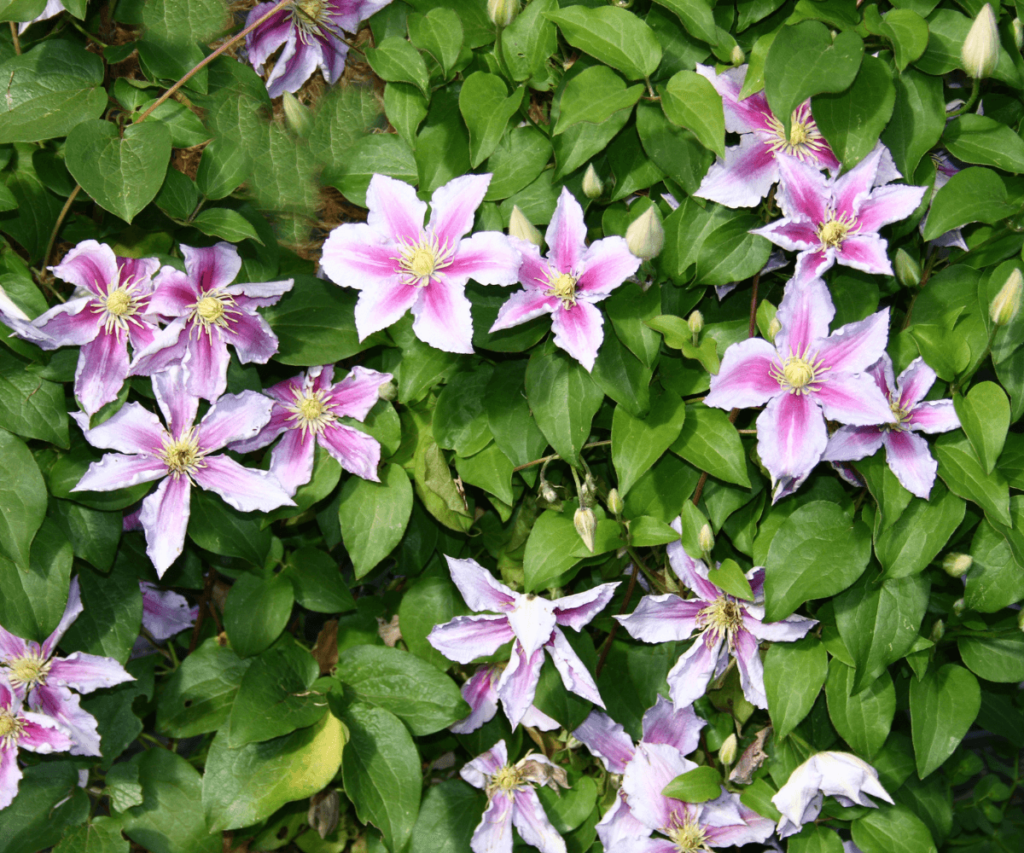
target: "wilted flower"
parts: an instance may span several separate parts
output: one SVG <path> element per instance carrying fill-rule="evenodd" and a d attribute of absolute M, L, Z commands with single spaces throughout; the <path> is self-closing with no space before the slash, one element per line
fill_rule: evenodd
<path fill-rule="evenodd" d="M 634 256 L 642 260 L 649 260 L 660 254 L 664 246 L 665 238 L 664 228 L 653 205 L 642 214 L 628 226 L 625 239 L 629 250 Z"/>
<path fill-rule="evenodd" d="M 1024 279 L 1019 269 L 1015 267 L 1011 272 L 1003 286 L 992 301 L 990 308 L 990 318 L 995 326 L 1006 326 L 1014 320 L 1020 311 L 1022 291 L 1024 287 Z"/>
<path fill-rule="evenodd" d="M 962 45 L 961 56 L 964 71 L 972 78 L 979 79 L 991 76 L 995 69 L 999 58 L 999 37 L 996 19 L 991 4 L 986 3 L 976 17 Z"/>
<path fill-rule="evenodd" d="M 457 734 L 465 734 L 475 731 L 494 717 L 497 711 L 499 698 L 496 685 L 505 668 L 505 664 L 494 664 L 480 667 L 475 674 L 468 679 L 461 689 L 463 698 L 471 708 L 471 714 L 450 726 L 449 730 Z M 541 711 L 534 705 L 530 705 L 520 722 L 523 726 L 532 727 L 545 732 L 560 728 L 559 723 Z"/>
<path fill-rule="evenodd" d="M 187 600 L 181 595 L 170 590 L 162 590 L 154 584 L 146 581 L 139 581 L 143 603 L 142 626 L 155 640 L 162 641 L 192 627 L 198 614 L 198 607 L 189 605 Z"/>

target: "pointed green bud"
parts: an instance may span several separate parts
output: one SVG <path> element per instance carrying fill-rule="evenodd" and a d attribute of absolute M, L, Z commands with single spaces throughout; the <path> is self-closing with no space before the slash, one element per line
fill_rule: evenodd
<path fill-rule="evenodd" d="M 574 525 L 577 532 L 589 551 L 593 553 L 595 546 L 596 518 L 592 510 L 588 509 L 577 509 L 574 516 Z"/>
<path fill-rule="evenodd" d="M 378 394 L 380 399 L 388 402 L 393 401 L 397 398 L 398 390 L 396 383 L 392 380 L 379 385 Z"/>
<path fill-rule="evenodd" d="M 952 607 L 953 613 L 958 617 L 962 615 L 966 608 L 966 603 L 964 598 L 958 598 L 954 603 Z"/>
<path fill-rule="evenodd" d="M 1018 628 L 1022 631 L 1024 631 L 1024 610 L 1019 611 L 1017 620 Z"/>
<path fill-rule="evenodd" d="M 282 97 L 282 103 L 286 125 L 297 137 L 306 138 L 312 130 L 313 122 L 313 115 L 310 109 L 299 102 L 293 94 L 286 92 Z"/>
<path fill-rule="evenodd" d="M 509 235 L 526 241 L 538 246 L 542 244 L 542 236 L 539 232 L 515 204 L 510 216 L 509 229 Z"/>
<path fill-rule="evenodd" d="M 1024 45 L 1024 25 L 1018 17 L 1015 17 L 1012 22 L 1012 27 L 1015 45 L 1018 50 L 1021 50 Z"/>
<path fill-rule="evenodd" d="M 733 66 L 741 65 L 745 60 L 745 55 L 743 51 L 738 45 L 734 45 L 732 50 L 731 57 L 730 56 Z"/>
<path fill-rule="evenodd" d="M 687 324 L 692 336 L 692 342 L 694 347 L 699 346 L 699 337 L 704 325 L 704 321 L 702 313 L 698 310 L 694 310 L 687 320 Z"/>
<path fill-rule="evenodd" d="M 782 328 L 781 323 L 777 317 L 773 317 L 769 324 L 767 332 L 769 341 L 774 342 L 775 338 Z"/>
<path fill-rule="evenodd" d="M 731 733 L 723 742 L 719 750 L 718 755 L 719 761 L 725 766 L 731 766 L 734 762 L 736 758 L 738 745 L 735 733 Z"/>
<path fill-rule="evenodd" d="M 713 550 L 715 543 L 715 538 L 711 527 L 709 523 L 705 523 L 701 528 L 698 535 L 698 543 L 699 547 L 703 553 L 708 554 Z"/>
<path fill-rule="evenodd" d="M 519 13 L 521 6 L 519 0 L 488 0 L 487 7 L 488 17 L 495 26 L 502 28 L 509 26 L 515 19 Z"/>
<path fill-rule="evenodd" d="M 915 288 L 920 284 L 922 273 L 920 265 L 911 255 L 901 248 L 897 251 L 894 266 L 896 277 L 901 285 L 908 288 Z"/>
<path fill-rule="evenodd" d="M 612 488 L 609 492 L 606 503 L 608 508 L 616 517 L 620 516 L 624 508 L 624 503 L 617 488 Z"/>
<path fill-rule="evenodd" d="M 995 326 L 1006 326 L 1014 320 L 1019 312 L 1021 305 L 1022 288 L 1024 290 L 1024 278 L 1018 268 L 1014 268 L 999 292 L 992 301 L 990 308 L 990 317 Z"/>
<path fill-rule="evenodd" d="M 627 228 L 626 239 L 629 250 L 635 256 L 644 260 L 649 260 L 661 253 L 665 240 L 665 233 L 661 222 L 657 215 L 655 207 L 652 205 Z"/>
<path fill-rule="evenodd" d="M 591 162 L 588 166 L 583 179 L 582 188 L 584 194 L 590 199 L 596 199 L 600 197 L 604 190 L 603 183 L 597 174 Z"/>
<path fill-rule="evenodd" d="M 971 567 L 973 560 L 970 555 L 959 553 L 950 553 L 943 559 L 942 568 L 951 577 L 958 578 L 964 575 Z"/>
<path fill-rule="evenodd" d="M 999 39 L 996 18 L 991 5 L 986 3 L 976 17 L 962 45 L 961 56 L 963 69 L 971 78 L 980 79 L 990 77 L 996 67 L 999 54 Z"/>

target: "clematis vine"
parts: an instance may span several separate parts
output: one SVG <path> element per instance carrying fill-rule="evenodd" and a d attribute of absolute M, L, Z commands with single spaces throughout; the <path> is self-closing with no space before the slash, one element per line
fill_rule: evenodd
<path fill-rule="evenodd" d="M 600 585 L 584 592 L 550 601 L 531 594 L 519 594 L 496 580 L 490 572 L 472 559 L 457 559 L 446 556 L 453 580 L 472 611 L 498 611 L 494 614 L 457 616 L 449 622 L 434 627 L 427 638 L 431 645 L 451 660 L 466 664 L 481 656 L 493 654 L 506 642 L 514 641 L 511 658 L 495 687 L 512 727 L 519 724 L 533 703 L 546 649 L 567 689 L 603 708 L 604 704 L 593 678 L 568 642 L 559 625 L 581 631 L 610 601 L 619 582 Z"/>
<path fill-rule="evenodd" d="M 494 664 L 480 667 L 466 682 L 461 689 L 463 698 L 471 708 L 471 714 L 448 727 L 455 734 L 465 734 L 475 731 L 492 719 L 497 711 L 499 698 L 496 686 L 505 668 L 503 664 Z M 532 727 L 542 731 L 549 731 L 561 728 L 558 722 L 542 712 L 534 705 L 530 705 L 520 722 L 524 727 Z"/>
<path fill-rule="evenodd" d="M 100 740 L 95 717 L 81 709 L 78 695 L 135 680 L 115 659 L 75 651 L 65 658 L 55 656 L 57 644 L 83 610 L 78 577 L 71 581 L 67 603 L 59 624 L 42 644 L 20 638 L 0 626 L 0 675 L 3 679 L 0 700 L 2 705 L 2 689 L 10 689 L 19 703 L 26 701 L 33 712 L 45 714 L 69 740 L 68 745 L 59 748 L 77 755 L 100 756 Z M 0 727 L 5 726 L 3 713 L 0 709 Z M 6 705 L 8 714 L 13 713 L 9 701 Z M 8 715 L 6 726 L 14 726 Z"/>
<path fill-rule="evenodd" d="M 319 69 L 328 85 L 336 84 L 344 71 L 349 46 L 344 37 L 344 32 L 356 33 L 361 22 L 389 4 L 391 0 L 294 0 L 260 24 L 246 36 L 246 47 L 249 61 L 258 74 L 264 74 L 267 61 L 278 49 L 283 47 L 266 82 L 269 96 L 274 99 L 286 92 L 295 92 Z M 248 27 L 276 7 L 277 2 L 261 2 L 251 10 L 245 22 Z"/>
<path fill-rule="evenodd" d="M 153 387 L 158 405 L 168 425 L 165 429 L 157 416 L 137 403 L 128 403 L 105 423 L 91 429 L 81 413 L 74 415 L 91 445 L 119 452 L 106 454 L 99 462 L 93 463 L 73 490 L 109 491 L 144 482 L 161 481 L 157 489 L 143 500 L 139 520 L 146 534 L 147 553 L 160 577 L 182 552 L 190 511 L 190 495 L 193 484 L 214 492 L 240 512 L 269 511 L 294 503 L 270 472 L 248 469 L 224 454 L 216 454 L 230 443 L 254 437 L 270 420 L 273 400 L 251 391 L 219 398 L 196 426 L 198 399 L 187 392 L 182 367 L 175 366 L 153 377 Z"/>
<path fill-rule="evenodd" d="M 844 424 L 871 426 L 897 423 L 886 396 L 865 371 L 882 356 L 887 342 L 888 308 L 828 333 L 835 309 L 825 283 L 819 278 L 789 282 L 775 318 L 782 324 L 772 343 L 752 337 L 727 348 L 718 374 L 711 377 L 710 393 L 705 399 L 706 405 L 725 409 L 767 406 L 757 419 L 758 454 L 772 477 L 775 501 L 795 491 L 822 457 L 828 440 L 825 418 Z"/>
<path fill-rule="evenodd" d="M 697 73 L 709 80 L 722 97 L 727 131 L 740 134 L 740 144 L 726 149 L 724 160 L 719 159 L 708 171 L 695 195 L 717 202 L 731 208 L 755 207 L 780 178 L 780 164 L 786 160 L 802 163 L 815 170 L 826 169 L 833 173 L 839 172 L 840 164 L 814 121 L 809 100 L 800 105 L 792 114 L 790 133 L 786 134 L 783 123 L 771 112 L 764 90 L 740 100 L 740 95 L 747 72 L 747 64 L 716 74 L 713 67 L 697 64 Z"/>
<path fill-rule="evenodd" d="M 548 258 L 542 258 L 538 247 L 530 242 L 513 238 L 514 245 L 523 255 L 518 279 L 525 289 L 514 293 L 502 307 L 490 332 L 511 328 L 545 314 L 551 314 L 554 343 L 567 352 L 588 370 L 592 371 L 603 336 L 603 317 L 596 304 L 606 298 L 640 267 L 641 260 L 630 252 L 625 239 L 617 236 L 606 237 L 587 247 L 585 242 L 586 228 L 582 207 L 564 186 L 545 236 L 549 249 Z"/>
<path fill-rule="evenodd" d="M 65 346 L 81 346 L 75 377 L 75 394 L 85 412 L 91 415 L 116 398 L 129 372 L 129 342 L 136 353 L 150 345 L 159 329 L 160 318 L 149 307 L 154 287 L 152 278 L 161 266 L 156 258 L 134 259 L 116 256 L 111 248 L 94 240 L 86 240 L 70 250 L 59 265 L 50 268 L 55 276 L 76 286 L 76 296 L 67 302 L 57 305 L 34 320 L 29 328 L 20 325 L 13 327 L 16 333 L 47 350 Z"/>
<path fill-rule="evenodd" d="M 754 231 L 784 249 L 798 252 L 794 280 L 801 281 L 819 276 L 836 263 L 874 274 L 892 275 L 893 271 L 887 255 L 887 243 L 877 233 L 881 227 L 906 218 L 915 212 L 927 188 L 902 185 L 878 185 L 880 167 L 888 151 L 879 143 L 861 163 L 839 178 L 828 178 L 810 165 L 791 159 L 779 162 L 781 180 L 777 197 L 784 217 Z"/>
<path fill-rule="evenodd" d="M 830 437 L 822 460 L 833 462 L 857 461 L 872 455 L 881 447 L 885 446 L 887 463 L 901 484 L 914 495 L 928 500 L 937 472 L 937 463 L 931 455 L 927 441 L 918 432 L 931 434 L 951 431 L 961 427 L 952 400 L 922 401 L 937 378 L 934 371 L 919 356 L 895 380 L 892 359 L 884 352 L 882 358 L 868 370 L 879 389 L 888 398 L 896 423 L 879 426 L 843 426 Z"/>
<path fill-rule="evenodd" d="M 370 436 L 339 421 L 342 416 L 363 421 L 379 398 L 379 387 L 392 379 L 391 375 L 355 366 L 348 376 L 337 384 L 333 384 L 334 366 L 311 367 L 306 373 L 274 385 L 265 391 L 274 401 L 270 420 L 255 438 L 231 444 L 230 449 L 242 453 L 265 447 L 283 433 L 285 438 L 273 449 L 270 471 L 290 495 L 312 478 L 315 446 L 317 442 L 348 471 L 366 479 L 378 482 L 377 468 L 380 460 L 380 443 Z"/>
<path fill-rule="evenodd" d="M 337 284 L 361 290 L 355 310 L 355 321 L 360 340 L 397 322 L 410 308 L 414 316 L 413 329 L 418 338 L 433 347 L 449 352 L 472 353 L 472 317 L 465 287 L 470 277 L 481 284 L 508 285 L 516 283 L 521 255 L 501 232 L 479 232 L 466 239 L 492 175 L 466 175 L 452 180 L 432 193 L 430 222 L 423 227 L 427 204 L 419 200 L 413 186 L 380 174 L 372 176 L 366 196 L 369 210 L 367 223 L 344 223 L 333 230 L 324 245 L 321 264 L 328 277 Z"/>
<path fill-rule="evenodd" d="M 785 838 L 800 831 L 802 825 L 816 819 L 821 811 L 824 796 L 833 796 L 845 807 L 859 806 L 877 807 L 867 794 L 894 803 L 878 779 L 878 773 L 872 766 L 850 753 L 828 751 L 818 753 L 793 770 L 788 780 L 771 799 L 782 815 L 777 828 L 780 838 Z"/>
<path fill-rule="evenodd" d="M 145 348 L 136 354 L 130 370 L 131 375 L 153 375 L 177 364 L 184 365 L 187 393 L 212 401 L 224 394 L 229 361 L 228 344 L 233 345 L 241 363 L 265 363 L 278 351 L 278 339 L 256 309 L 276 304 L 282 295 L 292 289 L 293 279 L 274 282 L 231 284 L 240 272 L 242 261 L 235 246 L 222 242 L 208 248 L 181 247 L 186 269 L 185 274 L 169 266 L 163 267 L 155 282 L 156 288 L 150 303 L 150 311 L 175 319 Z"/>
<path fill-rule="evenodd" d="M 181 595 L 170 590 L 162 590 L 154 584 L 146 581 L 139 581 L 143 602 L 142 627 L 157 641 L 166 640 L 185 630 L 192 628 L 198 613 L 198 607 L 189 605 L 187 600 Z"/>
<path fill-rule="evenodd" d="M 723 592 L 709 580 L 709 568 L 704 562 L 689 557 L 680 541 L 668 544 L 669 563 L 682 584 L 696 594 L 694 599 L 685 600 L 674 594 L 645 596 L 632 614 L 615 617 L 634 638 L 651 643 L 687 640 L 696 630 L 700 632 L 692 646 L 681 656 L 668 675 L 672 700 L 679 707 L 688 706 L 703 695 L 709 683 L 724 672 L 731 656 L 736 658 L 744 695 L 751 704 L 763 709 L 768 707 L 759 645 L 760 641 L 789 642 L 803 638 L 818 621 L 795 615 L 778 622 L 764 623 L 763 589 L 765 568 L 755 567 L 745 574 L 755 598 L 751 603 Z M 676 532 L 681 532 L 681 518 L 671 523 Z"/>
<path fill-rule="evenodd" d="M 511 853 L 513 845 L 512 826 L 516 828 L 524 841 L 544 853 L 566 853 L 565 841 L 550 823 L 535 790 L 535 785 L 545 785 L 557 791 L 559 787 L 568 788 L 565 771 L 543 755 L 529 754 L 514 765 L 509 764 L 505 741 L 501 740 L 489 750 L 466 764 L 459 773 L 464 780 L 487 793 L 488 803 L 480 823 L 474 831 L 471 843 L 472 853 Z"/>

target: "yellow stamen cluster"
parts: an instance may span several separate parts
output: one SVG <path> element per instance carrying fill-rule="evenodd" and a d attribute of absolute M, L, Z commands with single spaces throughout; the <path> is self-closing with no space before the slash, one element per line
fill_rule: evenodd
<path fill-rule="evenodd" d="M 142 307 L 133 292 L 134 283 L 130 280 L 121 284 L 111 283 L 107 289 L 107 295 L 96 300 L 94 310 L 98 310 L 104 314 L 103 321 L 106 333 L 112 333 L 115 329 L 127 331 L 129 319 L 140 312 Z"/>
<path fill-rule="evenodd" d="M 716 642 L 724 637 L 732 645 L 734 634 L 743 626 L 743 612 L 739 603 L 723 595 L 719 597 L 698 612 L 696 622 L 698 627 L 706 629 L 708 633 L 708 640 Z"/>
<path fill-rule="evenodd" d="M 883 429 L 892 431 L 903 432 L 906 428 L 903 424 L 910 418 L 910 410 L 902 407 L 899 396 L 889 396 L 890 409 L 896 419 L 896 423 L 883 425 Z"/>
<path fill-rule="evenodd" d="M 193 328 L 198 328 L 201 333 L 205 332 L 208 336 L 212 338 L 212 327 L 226 328 L 229 324 L 231 314 L 241 314 L 239 310 L 234 307 L 236 303 L 234 298 L 221 287 L 208 292 L 189 308 L 190 312 L 189 319 L 195 321 Z"/>
<path fill-rule="evenodd" d="M 500 792 L 511 798 L 514 791 L 523 783 L 522 776 L 518 768 L 512 765 L 505 765 L 490 777 L 486 790 L 489 798 Z"/>
<path fill-rule="evenodd" d="M 545 295 L 560 298 L 563 309 L 570 309 L 576 305 L 576 293 L 577 279 L 568 273 L 557 273 L 549 270 L 549 289 Z"/>
<path fill-rule="evenodd" d="M 695 821 L 688 817 L 682 826 L 669 829 L 666 833 L 675 846 L 678 853 L 701 853 L 706 850 L 710 853 L 711 849 L 708 845 L 705 830 Z"/>
<path fill-rule="evenodd" d="M 854 218 L 850 215 L 845 213 L 836 218 L 833 212 L 829 219 L 819 224 L 818 229 L 818 235 L 822 248 L 839 248 L 848 235 L 857 231 Z"/>
<path fill-rule="evenodd" d="M 18 741 L 25 723 L 9 711 L 0 710 L 0 746 L 6 749 Z"/>
<path fill-rule="evenodd" d="M 325 12 L 328 5 L 327 0 L 295 0 L 292 5 L 292 21 L 299 31 L 300 40 L 307 44 L 311 44 L 311 39 L 321 35 L 322 30 L 330 30 L 335 29 L 327 19 Z"/>
<path fill-rule="evenodd" d="M 816 156 L 827 148 L 827 144 L 808 109 L 801 107 L 792 112 L 790 133 L 787 138 L 782 122 L 773 116 L 768 119 L 773 136 L 770 146 L 775 153 L 782 152 L 803 161 L 812 156 Z"/>
<path fill-rule="evenodd" d="M 203 466 L 203 458 L 204 454 L 199 448 L 194 428 L 179 439 L 174 439 L 169 433 L 165 433 L 160 457 L 168 469 L 168 473 L 173 477 L 177 478 L 183 476 L 191 477 L 197 469 Z"/>
<path fill-rule="evenodd" d="M 333 412 L 334 405 L 325 399 L 327 393 L 320 389 L 308 393 L 295 389 L 295 402 L 288 408 L 291 413 L 290 420 L 294 421 L 294 426 L 301 429 L 304 437 L 307 431 L 316 435 L 321 435 L 325 427 L 334 421 L 336 417 Z"/>
<path fill-rule="evenodd" d="M 821 374 L 827 372 L 830 368 L 823 366 L 820 359 L 808 351 L 791 353 L 784 363 L 773 364 L 768 373 L 782 386 L 794 394 L 800 395 L 806 393 L 819 391 L 822 380 Z"/>
<path fill-rule="evenodd" d="M 435 273 L 446 267 L 449 263 L 452 252 L 445 246 L 440 245 L 435 237 L 430 236 L 423 238 L 416 243 L 404 246 L 399 257 L 395 259 L 399 262 L 406 284 L 411 286 L 426 287 Z"/>
<path fill-rule="evenodd" d="M 7 669 L 6 673 L 11 684 L 15 688 L 24 687 L 26 691 L 37 685 L 44 685 L 52 663 L 40 654 L 33 654 L 29 652 L 25 656 L 9 660 L 6 665 Z"/>

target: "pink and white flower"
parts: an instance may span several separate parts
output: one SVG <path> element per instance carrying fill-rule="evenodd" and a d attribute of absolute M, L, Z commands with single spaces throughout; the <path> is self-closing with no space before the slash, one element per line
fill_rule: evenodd
<path fill-rule="evenodd" d="M 958 429 L 960 425 L 952 400 L 923 401 L 937 378 L 934 371 L 919 356 L 895 380 L 892 359 L 884 352 L 882 358 L 867 371 L 888 400 L 896 423 L 879 426 L 843 426 L 831 436 L 823 456 L 824 461 L 837 462 L 858 461 L 874 454 L 880 447 L 885 446 L 888 465 L 904 488 L 920 498 L 928 499 L 937 471 L 937 464 L 931 455 L 927 441 L 917 433 L 935 434 Z"/>
<path fill-rule="evenodd" d="M 740 134 L 740 144 L 726 149 L 724 161 L 720 159 L 712 165 L 695 195 L 734 208 L 756 206 L 780 178 L 780 162 L 789 161 L 804 163 L 815 170 L 826 169 L 836 174 L 841 166 L 814 121 L 809 100 L 800 105 L 792 114 L 790 134 L 786 135 L 783 123 L 773 115 L 763 90 L 741 100 L 739 96 L 746 76 L 747 64 L 716 74 L 713 67 L 697 64 L 697 73 L 708 79 L 722 97 L 727 131 Z"/>
<path fill-rule="evenodd" d="M 757 419 L 758 454 L 772 477 L 776 501 L 797 489 L 821 458 L 828 441 L 825 419 L 863 427 L 897 423 L 888 401 L 870 376 L 863 373 L 883 355 L 888 337 L 888 308 L 861 321 L 850 323 L 830 334 L 828 328 L 836 312 L 823 279 L 790 280 L 776 316 L 782 326 L 772 343 L 754 337 L 732 345 L 725 352 L 719 373 L 711 378 L 711 390 L 704 403 L 725 409 L 767 406 Z"/>
<path fill-rule="evenodd" d="M 423 225 L 427 204 L 419 200 L 413 186 L 380 174 L 372 176 L 366 196 L 369 213 L 367 223 L 346 223 L 332 230 L 323 248 L 322 267 L 332 281 L 361 291 L 355 310 L 355 321 L 360 340 L 397 322 L 410 308 L 414 316 L 413 330 L 419 339 L 440 350 L 472 354 L 472 324 L 470 303 L 464 292 L 470 278 L 482 284 L 510 285 L 516 283 L 521 255 L 501 232 L 479 232 L 466 239 L 491 179 L 490 174 L 460 176 L 434 191 L 431 200 L 430 223 Z"/>
<path fill-rule="evenodd" d="M 887 253 L 887 243 L 877 233 L 881 227 L 908 217 L 917 209 L 927 188 L 902 185 L 879 185 L 879 172 L 883 170 L 882 183 L 892 174 L 885 167 L 886 148 L 879 144 L 862 162 L 841 177 L 829 178 L 812 166 L 793 159 L 779 161 L 781 180 L 777 197 L 784 217 L 752 232 L 764 237 L 784 249 L 799 252 L 794 279 L 800 281 L 819 276 L 836 263 L 874 274 L 892 275 L 893 271 Z"/>
<path fill-rule="evenodd" d="M 273 401 L 251 390 L 218 398 L 199 424 L 194 426 L 199 400 L 187 392 L 181 367 L 175 366 L 153 377 L 153 386 L 158 405 L 169 427 L 164 428 L 157 416 L 137 403 L 128 403 L 105 423 L 91 429 L 81 414 L 75 416 L 90 445 L 119 452 L 106 454 L 99 462 L 93 463 L 73 490 L 110 491 L 143 482 L 161 480 L 159 487 L 143 500 L 140 521 L 146 536 L 148 554 L 160 577 L 183 550 L 190 509 L 191 487 L 196 484 L 221 496 L 231 506 L 240 512 L 266 512 L 294 502 L 269 472 L 248 469 L 224 454 L 215 453 L 233 442 L 254 437 L 269 422 Z"/>
<path fill-rule="evenodd" d="M 242 363 L 265 363 L 278 351 L 278 339 L 256 309 L 276 304 L 282 295 L 293 287 L 293 279 L 274 282 L 231 284 L 240 272 L 242 261 L 235 246 L 222 242 L 208 248 L 181 247 L 186 269 L 185 274 L 169 266 L 163 267 L 155 282 L 156 288 L 150 303 L 150 311 L 175 319 L 143 350 L 137 353 L 130 370 L 131 375 L 153 375 L 180 363 L 184 368 L 188 393 L 212 401 L 224 394 L 230 357 L 227 347 L 231 343 Z"/>
<path fill-rule="evenodd" d="M 497 683 L 506 667 L 501 664 L 494 664 L 480 667 L 465 683 L 461 689 L 463 698 L 471 708 L 471 714 L 448 727 L 455 734 L 467 734 L 477 730 L 492 719 L 497 712 L 499 700 Z M 530 705 L 520 722 L 523 726 L 536 728 L 541 731 L 550 731 L 560 728 L 559 723 L 539 710 L 535 705 Z"/>
<path fill-rule="evenodd" d="M 618 583 L 603 584 L 584 592 L 550 601 L 531 594 L 520 594 L 496 580 L 490 572 L 472 559 L 457 559 L 446 556 L 453 580 L 472 611 L 497 611 L 497 614 L 458 616 L 449 622 L 434 627 L 428 637 L 430 644 L 452 661 L 467 664 L 479 657 L 493 654 L 505 643 L 514 640 L 511 658 L 497 684 L 496 689 L 512 727 L 519 724 L 533 703 L 546 648 L 567 689 L 604 708 L 594 679 L 568 642 L 559 625 L 581 631 L 609 602 Z"/>
<path fill-rule="evenodd" d="M 343 416 L 363 421 L 379 398 L 379 387 L 392 379 L 391 375 L 355 366 L 347 377 L 337 384 L 333 384 L 334 366 L 311 367 L 307 372 L 266 389 L 265 393 L 274 400 L 270 421 L 255 438 L 231 444 L 230 449 L 243 453 L 265 447 L 283 433 L 285 438 L 273 449 L 270 471 L 290 495 L 312 478 L 315 445 L 319 443 L 347 471 L 374 482 L 379 482 L 377 471 L 381 451 L 379 441 L 339 420 Z"/>
<path fill-rule="evenodd" d="M 502 307 L 490 332 L 511 328 L 545 314 L 551 314 L 555 344 L 567 352 L 591 372 L 603 337 L 603 317 L 596 304 L 606 298 L 640 267 L 641 260 L 631 253 L 624 238 L 617 236 L 606 237 L 587 247 L 583 208 L 564 186 L 545 236 L 549 249 L 548 258 L 542 258 L 538 247 L 528 241 L 512 238 L 513 243 L 523 256 L 517 279 L 526 289 L 514 293 Z"/>
<path fill-rule="evenodd" d="M 192 628 L 198 615 L 198 606 L 190 606 L 184 596 L 170 590 L 162 590 L 151 582 L 139 581 L 143 603 L 142 626 L 156 641 L 164 641 L 185 630 Z"/>

